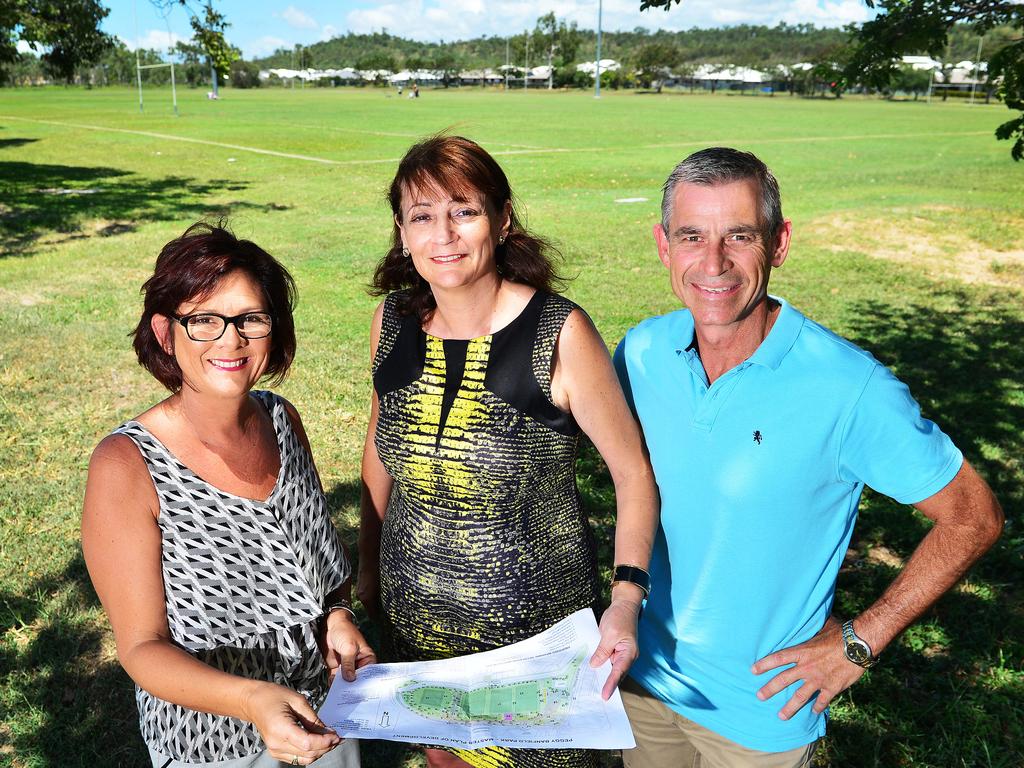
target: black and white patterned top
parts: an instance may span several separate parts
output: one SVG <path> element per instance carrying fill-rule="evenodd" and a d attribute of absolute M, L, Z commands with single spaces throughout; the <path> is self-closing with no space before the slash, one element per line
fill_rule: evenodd
<path fill-rule="evenodd" d="M 216 489 L 185 466 L 139 422 L 129 421 L 113 431 L 133 439 L 145 459 L 157 492 L 160 508 L 158 523 L 162 537 L 162 568 L 168 623 L 172 641 L 208 665 L 231 674 L 278 683 L 300 692 L 316 707 L 326 694 L 326 671 L 317 643 L 317 623 L 326 594 L 340 586 L 349 575 L 349 566 L 327 510 L 326 499 L 309 455 L 293 430 L 283 399 L 269 391 L 252 393 L 272 416 L 280 455 L 279 479 L 265 502 L 244 498 Z M 136 686 L 142 735 L 149 748 L 183 762 L 214 762 L 250 756 L 266 748 L 256 728 L 243 720 L 190 710 L 158 698 Z"/>

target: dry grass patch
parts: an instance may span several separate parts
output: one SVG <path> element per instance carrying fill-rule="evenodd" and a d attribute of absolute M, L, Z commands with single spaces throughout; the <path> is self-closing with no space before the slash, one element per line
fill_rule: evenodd
<path fill-rule="evenodd" d="M 813 220 L 799 232 L 809 245 L 833 252 L 852 252 L 912 266 L 933 280 L 955 280 L 966 283 L 991 285 L 1024 291 L 1024 248 L 996 249 L 967 234 L 966 227 L 959 225 L 975 214 L 971 211 L 949 207 L 929 207 L 921 209 L 893 209 L 888 216 L 864 216 L 849 212 L 839 213 Z M 1020 220 L 1003 222 L 1011 231 L 1024 225 Z M 985 212 L 986 219 L 993 214 Z"/>

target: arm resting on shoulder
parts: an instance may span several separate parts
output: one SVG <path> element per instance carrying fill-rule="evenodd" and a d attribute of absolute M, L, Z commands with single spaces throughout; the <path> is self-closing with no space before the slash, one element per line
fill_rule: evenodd
<path fill-rule="evenodd" d="M 638 427 L 627 405 L 607 349 L 591 321 L 583 312 L 576 310 L 566 319 L 557 344 L 555 369 L 552 379 L 552 396 L 556 404 L 572 413 L 577 422 L 594 444 L 607 465 L 615 487 L 616 505 L 615 563 L 648 568 L 651 550 L 658 523 L 658 500 L 653 474 Z M 602 640 L 591 662 L 596 666 L 611 658 L 612 671 L 602 693 L 607 699 L 638 654 L 636 639 L 636 622 L 644 596 L 640 588 L 630 583 L 619 583 L 612 589 L 612 602 L 601 620 Z"/>
<path fill-rule="evenodd" d="M 925 535 L 898 576 L 874 604 L 853 620 L 855 632 L 870 645 L 876 656 L 960 579 L 964 574 L 997 540 L 1002 530 L 1004 517 L 1000 506 L 987 484 L 965 460 L 956 476 L 944 489 L 913 506 L 934 522 L 932 529 Z M 758 693 L 758 698 L 767 699 L 797 680 L 805 681 L 780 712 L 780 718 L 789 719 L 818 692 L 813 708 L 817 712 L 823 711 L 832 699 L 859 679 L 865 670 L 848 660 L 844 654 L 841 625 L 831 617 L 821 631 L 807 642 L 772 654 L 758 661 L 752 670 L 756 675 L 788 664 L 796 665 L 774 676 Z"/>

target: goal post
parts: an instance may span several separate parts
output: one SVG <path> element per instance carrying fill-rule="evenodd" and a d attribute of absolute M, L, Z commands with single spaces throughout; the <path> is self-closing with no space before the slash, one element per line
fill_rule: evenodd
<path fill-rule="evenodd" d="M 140 113 L 144 111 L 142 80 L 142 70 L 156 69 L 166 67 L 170 67 L 170 80 L 172 92 L 172 99 L 173 109 L 175 116 L 179 116 L 176 94 L 176 87 L 173 61 L 169 63 L 161 63 L 157 64 L 141 65 L 137 57 L 136 66 Z"/>

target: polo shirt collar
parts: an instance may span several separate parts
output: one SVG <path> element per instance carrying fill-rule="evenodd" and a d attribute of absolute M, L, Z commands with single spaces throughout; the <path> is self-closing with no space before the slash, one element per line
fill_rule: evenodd
<path fill-rule="evenodd" d="M 750 364 L 758 364 L 774 370 L 778 368 L 785 356 L 795 343 L 805 321 L 805 316 L 780 297 L 769 294 L 769 298 L 780 304 L 780 312 L 768 335 L 746 362 Z M 684 346 L 676 349 L 676 354 L 686 353 L 688 361 L 698 360 L 695 327 L 690 312 L 680 313 L 683 324 L 679 329 L 679 338 L 685 342 Z"/>
<path fill-rule="evenodd" d="M 804 316 L 783 299 L 769 294 L 770 299 L 778 302 L 781 306 L 779 314 L 768 335 L 748 359 L 749 363 L 762 365 L 774 370 L 778 368 L 785 356 L 794 345 L 804 323 Z"/>

